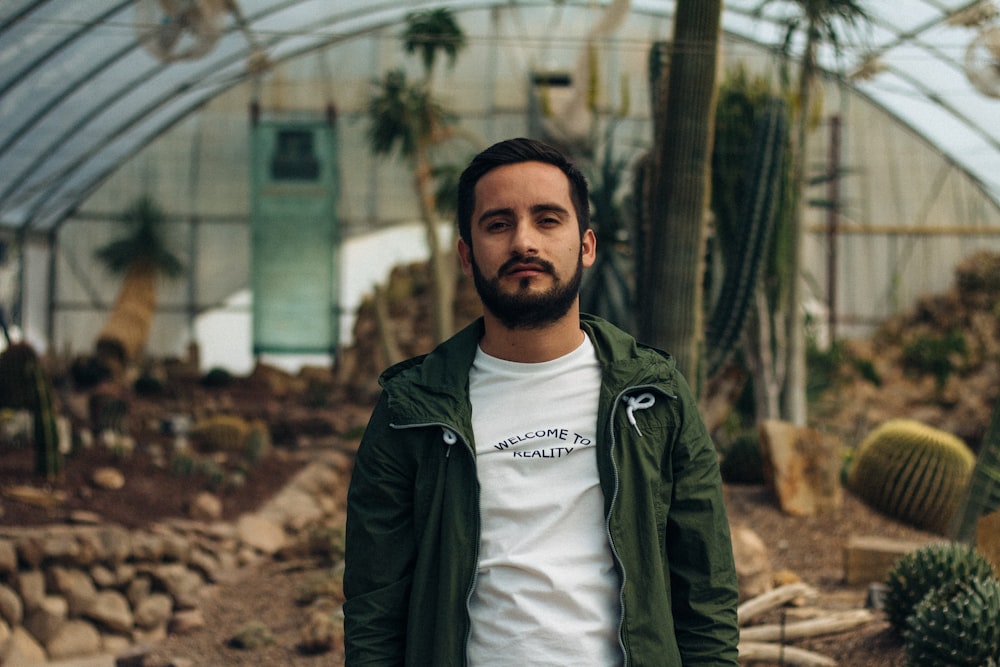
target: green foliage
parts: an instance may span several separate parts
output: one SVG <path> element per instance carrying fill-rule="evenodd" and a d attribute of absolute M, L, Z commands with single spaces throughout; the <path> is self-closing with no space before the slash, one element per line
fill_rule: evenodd
<path fill-rule="evenodd" d="M 964 494 L 974 462 L 974 455 L 963 441 L 951 434 L 908 419 L 889 420 L 870 433 L 857 448 L 848 480 L 850 490 L 872 507 L 901 521 L 919 528 L 945 534 Z"/>
<path fill-rule="evenodd" d="M 94 255 L 112 274 L 123 275 L 134 265 L 148 266 L 169 277 L 175 277 L 181 274 L 184 267 L 180 260 L 171 252 L 164 236 L 166 214 L 156 201 L 150 195 L 142 195 L 127 208 L 120 221 L 127 230 L 121 237 L 97 249 Z"/>
<path fill-rule="evenodd" d="M 426 72 L 430 73 L 433 69 L 438 52 L 443 52 L 448 59 L 449 66 L 453 66 L 459 51 L 465 47 L 466 43 L 464 34 L 449 8 L 437 8 L 428 10 L 413 12 L 406 16 L 406 27 L 401 36 L 407 54 L 419 53 L 420 58 Z"/>
<path fill-rule="evenodd" d="M 943 336 L 919 335 L 905 345 L 903 349 L 903 366 L 909 371 L 921 374 L 933 374 L 939 389 L 944 386 L 949 376 L 959 368 L 967 353 L 966 337 L 960 332 L 954 331 Z"/>
<path fill-rule="evenodd" d="M 856 356 L 843 341 L 835 341 L 825 350 L 818 347 L 813 339 L 809 339 L 807 350 L 807 367 L 808 373 L 807 390 L 810 401 L 814 400 L 824 393 L 839 386 L 853 374 L 877 387 L 882 385 L 882 379 L 872 360 Z"/>
<path fill-rule="evenodd" d="M 931 591 L 921 599 L 908 618 L 904 632 L 905 647 L 908 664 L 917 667 L 982 667 L 1000 662 L 1000 582 L 991 576 L 966 580 L 952 580 Z"/>
<path fill-rule="evenodd" d="M 200 380 L 201 385 L 207 388 L 222 388 L 230 386 L 233 382 L 232 375 L 226 370 L 222 368 L 211 368 Z"/>
<path fill-rule="evenodd" d="M 228 641 L 228 645 L 233 648 L 252 650 L 261 648 L 275 643 L 276 639 L 272 631 L 261 621 L 254 620 L 246 623 L 238 629 Z"/>
<path fill-rule="evenodd" d="M 886 583 L 887 588 L 884 605 L 889 622 L 895 631 L 901 635 L 906 632 L 907 620 L 927 594 L 941 587 L 952 583 L 993 577 L 992 565 L 982 554 L 969 546 L 956 543 L 934 543 L 910 552 L 896 561 L 887 576 Z"/>
<path fill-rule="evenodd" d="M 41 360 L 32 346 L 26 343 L 13 343 L 0 354 L 0 407 L 31 411 L 33 422 L 32 438 L 35 448 L 35 472 L 49 480 L 55 479 L 63 470 L 63 457 L 59 449 L 58 435 L 52 381 Z"/>

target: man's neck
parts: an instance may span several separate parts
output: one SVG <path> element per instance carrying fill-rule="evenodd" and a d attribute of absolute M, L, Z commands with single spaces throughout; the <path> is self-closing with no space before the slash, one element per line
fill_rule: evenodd
<path fill-rule="evenodd" d="M 529 329 L 510 329 L 486 311 L 484 315 L 485 333 L 480 342 L 480 348 L 489 355 L 505 360 L 526 363 L 536 363 L 548 361 L 558 358 L 575 350 L 583 341 L 584 334 L 580 326 L 579 310 L 572 309 L 562 319 L 541 328 Z"/>

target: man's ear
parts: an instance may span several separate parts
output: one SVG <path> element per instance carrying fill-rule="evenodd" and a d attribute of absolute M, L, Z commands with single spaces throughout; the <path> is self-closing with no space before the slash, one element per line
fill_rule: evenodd
<path fill-rule="evenodd" d="M 472 251 L 468 244 L 460 237 L 457 243 L 457 248 L 460 260 L 462 271 L 465 276 L 470 277 L 473 275 L 472 268 Z"/>
<path fill-rule="evenodd" d="M 581 240 L 581 259 L 585 268 L 588 268 L 593 265 L 596 259 L 596 236 L 592 229 L 587 229 L 584 234 Z"/>

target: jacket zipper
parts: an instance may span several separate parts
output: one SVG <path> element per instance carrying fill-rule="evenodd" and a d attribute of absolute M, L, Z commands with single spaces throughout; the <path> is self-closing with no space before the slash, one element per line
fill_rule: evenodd
<path fill-rule="evenodd" d="M 440 422 L 429 422 L 425 423 L 400 425 L 390 423 L 390 428 L 401 430 L 412 428 L 440 427 L 443 432 L 442 439 L 446 446 L 444 457 L 449 459 L 453 447 L 460 440 L 469 452 L 474 465 L 476 456 L 471 444 L 467 439 L 460 436 L 458 430 L 450 425 Z M 478 480 L 476 480 L 475 489 L 476 524 L 477 538 L 475 542 L 476 546 L 473 555 L 473 561 L 472 575 L 465 598 L 467 619 L 471 618 L 469 608 L 477 580 L 480 545 L 481 520 L 480 507 L 480 494 Z M 467 620 L 467 624 L 462 661 L 463 666 L 468 664 L 468 646 L 471 636 L 471 622 Z"/>
<path fill-rule="evenodd" d="M 653 385 L 637 385 L 627 387 L 617 394 L 612 404 L 608 425 L 610 443 L 609 450 L 609 457 L 612 469 L 613 485 L 612 496 L 605 522 L 606 533 L 612 554 L 621 572 L 621 580 L 619 592 L 619 607 L 620 611 L 618 633 L 618 642 L 623 658 L 623 667 L 629 667 L 629 655 L 624 642 L 623 631 L 625 607 L 625 586 L 627 575 L 611 533 L 611 520 L 620 490 L 620 479 L 618 467 L 614 457 L 614 451 L 617 445 L 615 434 L 615 416 L 619 405 L 627 395 L 634 394 L 644 390 L 653 390 L 675 400 L 676 396 L 667 392 L 663 388 Z M 641 433 L 630 418 L 641 438 Z"/>

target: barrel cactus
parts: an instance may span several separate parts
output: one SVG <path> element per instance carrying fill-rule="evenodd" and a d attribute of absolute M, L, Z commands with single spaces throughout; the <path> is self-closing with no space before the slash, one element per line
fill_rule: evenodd
<path fill-rule="evenodd" d="M 884 606 L 890 624 L 900 634 L 905 633 L 907 619 L 925 596 L 932 591 L 955 581 L 968 581 L 974 579 L 986 579 L 994 576 L 991 563 L 979 552 L 967 545 L 956 543 L 934 543 L 911 552 L 897 560 L 887 576 Z"/>
<path fill-rule="evenodd" d="M 966 581 L 953 581 L 929 592 L 916 606 L 907 620 L 907 627 L 904 634 L 908 664 L 923 667 L 980 667 L 997 664 L 1000 659 L 1000 581 L 992 577 L 971 579 Z"/>
<path fill-rule="evenodd" d="M 875 509 L 912 526 L 945 535 L 965 493 L 975 460 L 974 454 L 962 440 L 948 433 L 909 419 L 889 420 L 869 434 L 857 448 L 848 478 L 848 488 L 857 496 Z"/>

